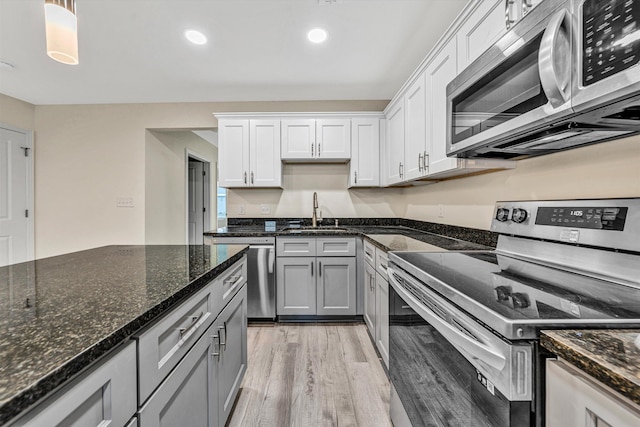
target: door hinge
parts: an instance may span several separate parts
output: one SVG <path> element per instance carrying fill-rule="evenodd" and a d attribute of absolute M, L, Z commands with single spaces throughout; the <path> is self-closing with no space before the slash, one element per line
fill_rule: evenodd
<path fill-rule="evenodd" d="M 203 207 L 203 212 L 206 212 L 206 207 Z"/>
<path fill-rule="evenodd" d="M 206 171 L 203 171 L 203 176 L 206 176 Z"/>
<path fill-rule="evenodd" d="M 21 147 L 24 151 L 24 156 L 27 157 L 29 156 L 28 151 L 29 153 L 30 148 L 28 147 Z"/>
<path fill-rule="evenodd" d="M 25 217 L 28 218 L 29 216 L 29 210 L 27 210 L 29 209 L 25 210 Z"/>

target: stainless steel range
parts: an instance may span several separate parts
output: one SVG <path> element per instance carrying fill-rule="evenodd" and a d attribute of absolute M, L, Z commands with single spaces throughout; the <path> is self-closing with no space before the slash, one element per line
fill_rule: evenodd
<path fill-rule="evenodd" d="M 403 299 L 404 309 L 390 312 L 390 374 L 392 385 L 392 419 L 395 426 L 542 426 L 544 421 L 542 392 L 543 364 L 538 344 L 539 332 L 543 329 L 587 327 L 602 328 L 640 327 L 640 199 L 498 202 L 490 230 L 500 233 L 495 251 L 426 253 L 416 252 L 398 252 L 390 254 L 389 276 L 393 298 Z"/>

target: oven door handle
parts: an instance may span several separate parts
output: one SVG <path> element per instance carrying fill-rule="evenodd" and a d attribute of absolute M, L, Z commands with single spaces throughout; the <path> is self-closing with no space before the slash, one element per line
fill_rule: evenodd
<path fill-rule="evenodd" d="M 468 336 L 443 320 L 436 314 L 405 289 L 396 279 L 394 274 L 396 274 L 392 268 L 388 266 L 388 274 L 389 280 L 394 289 L 411 307 L 418 314 L 448 340 L 455 347 L 467 354 L 472 358 L 481 362 L 501 372 L 506 363 L 506 358 L 497 350 L 488 346 L 487 345 Z M 454 314 L 447 310 L 448 314 L 455 317 Z"/>

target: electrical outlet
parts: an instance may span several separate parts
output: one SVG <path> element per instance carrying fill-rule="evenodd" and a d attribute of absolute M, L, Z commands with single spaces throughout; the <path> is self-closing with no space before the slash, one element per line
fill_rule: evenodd
<path fill-rule="evenodd" d="M 239 205 L 239 215 L 244 215 L 246 214 L 245 205 L 241 204 L 243 205 Z"/>
<path fill-rule="evenodd" d="M 444 218 L 444 206 L 442 205 L 438 205 L 438 217 L 440 218 Z"/>
<path fill-rule="evenodd" d="M 261 209 L 261 213 L 266 215 L 271 213 L 270 207 L 269 206 L 265 204 L 262 204 L 260 205 Z"/>
<path fill-rule="evenodd" d="M 134 201 L 132 197 L 117 197 L 116 200 L 116 207 L 134 207 Z"/>

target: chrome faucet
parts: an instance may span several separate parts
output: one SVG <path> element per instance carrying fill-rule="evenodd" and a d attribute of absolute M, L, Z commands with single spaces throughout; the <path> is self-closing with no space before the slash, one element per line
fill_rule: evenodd
<path fill-rule="evenodd" d="M 312 227 L 317 227 L 317 209 L 318 207 L 317 194 L 315 191 L 313 194 L 313 204 L 312 223 Z"/>

